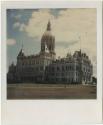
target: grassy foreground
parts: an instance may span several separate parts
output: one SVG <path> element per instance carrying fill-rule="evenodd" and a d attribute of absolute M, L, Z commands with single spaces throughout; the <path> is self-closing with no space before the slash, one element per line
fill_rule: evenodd
<path fill-rule="evenodd" d="M 56 84 L 57 85 L 50 84 L 46 85 L 48 84 L 8 84 L 7 87 L 7 99 L 96 99 L 96 86 L 88 85 L 68 85 L 58 84 L 60 85 Z"/>

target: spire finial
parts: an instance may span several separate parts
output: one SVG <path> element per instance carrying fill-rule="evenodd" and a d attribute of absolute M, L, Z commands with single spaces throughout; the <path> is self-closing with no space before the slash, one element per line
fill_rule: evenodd
<path fill-rule="evenodd" d="M 47 30 L 50 31 L 51 29 L 51 24 L 49 19 L 47 26 Z"/>
<path fill-rule="evenodd" d="M 81 50 L 81 36 L 79 36 L 80 48 L 80 52 Z"/>
<path fill-rule="evenodd" d="M 23 41 L 22 44 L 22 48 L 21 48 L 23 51 Z"/>

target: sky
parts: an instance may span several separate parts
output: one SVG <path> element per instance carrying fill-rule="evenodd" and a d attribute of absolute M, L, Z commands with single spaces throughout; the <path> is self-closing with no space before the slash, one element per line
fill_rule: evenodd
<path fill-rule="evenodd" d="M 72 53 L 73 55 L 74 51 L 79 50 L 81 47 L 82 52 L 88 53 L 87 54 L 91 60 L 93 65 L 93 73 L 95 77 L 97 73 L 96 67 L 97 65 L 97 59 L 96 61 L 97 56 L 96 51 L 96 41 L 97 37 L 96 28 L 96 9 L 90 8 L 71 8 L 65 9 L 67 8 L 64 8 L 60 9 L 7 9 L 7 69 L 12 62 L 16 63 L 16 58 L 23 44 L 23 48 L 26 56 L 27 55 L 36 54 L 40 52 L 40 46 L 41 38 L 46 29 L 48 21 L 49 19 L 51 23 L 52 34 L 55 36 L 55 42 L 56 46 L 55 50 L 56 52 L 56 56 L 65 57 L 68 52 Z"/>

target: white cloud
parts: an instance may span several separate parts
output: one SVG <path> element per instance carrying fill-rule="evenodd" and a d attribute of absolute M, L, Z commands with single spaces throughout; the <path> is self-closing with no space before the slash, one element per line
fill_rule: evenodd
<path fill-rule="evenodd" d="M 7 45 L 10 45 L 11 46 L 16 44 L 16 40 L 11 38 L 12 39 L 7 39 Z"/>
<path fill-rule="evenodd" d="M 16 22 L 13 24 L 13 28 L 15 29 L 18 28 L 20 32 L 21 31 L 25 31 L 25 24 L 24 23 Z"/>
<path fill-rule="evenodd" d="M 68 49 L 63 47 L 56 47 L 56 55 L 58 59 L 58 57 L 62 57 L 66 56 L 66 55 L 68 51 Z"/>
<path fill-rule="evenodd" d="M 19 15 L 15 15 L 14 18 L 18 20 L 20 19 L 22 15 L 18 14 Z"/>
<path fill-rule="evenodd" d="M 24 24 L 20 24 L 19 30 L 21 31 L 25 31 L 25 24 L 23 23 Z"/>
<path fill-rule="evenodd" d="M 20 26 L 20 22 L 16 22 L 13 24 L 13 28 L 19 28 Z"/>

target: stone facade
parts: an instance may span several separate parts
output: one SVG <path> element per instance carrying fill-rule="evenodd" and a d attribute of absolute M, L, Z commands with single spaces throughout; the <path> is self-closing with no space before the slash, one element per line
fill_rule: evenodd
<path fill-rule="evenodd" d="M 58 59 L 54 61 L 48 66 L 46 68 L 46 80 L 52 83 L 61 83 L 76 84 L 87 83 L 91 83 L 92 79 L 91 80 L 93 72 L 92 69 L 92 65 L 90 61 L 86 55 L 85 53 L 81 53 L 81 51 L 76 51 L 73 55 L 69 54 L 64 58 Z"/>
<path fill-rule="evenodd" d="M 51 27 L 50 20 L 47 25 L 47 28 L 41 39 L 41 52 L 36 55 L 34 55 L 26 56 L 23 51 L 23 47 L 20 51 L 17 57 L 17 64 L 15 65 L 12 63 L 9 68 L 9 70 L 7 74 L 7 79 L 8 83 L 15 82 L 20 82 L 27 83 L 25 82 L 44 83 L 64 83 L 73 84 L 77 83 L 78 84 L 87 83 L 91 83 L 91 80 L 93 72 L 93 68 L 91 62 L 89 58 L 86 54 L 81 52 L 81 50 L 77 51 L 76 50 L 72 56 L 69 52 L 66 57 L 60 59 L 56 59 L 55 46 L 55 38 L 52 34 L 51 31 Z"/>

